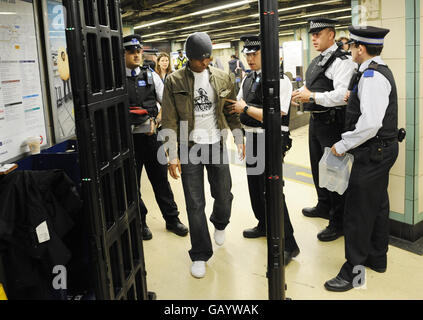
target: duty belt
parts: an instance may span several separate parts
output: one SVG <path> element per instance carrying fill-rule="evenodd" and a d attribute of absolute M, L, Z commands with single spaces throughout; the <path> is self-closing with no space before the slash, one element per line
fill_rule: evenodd
<path fill-rule="evenodd" d="M 393 143 L 398 142 L 398 138 L 396 137 L 386 138 L 374 137 L 357 147 L 367 147 L 373 144 L 378 144 L 384 147 L 385 147 Z"/>

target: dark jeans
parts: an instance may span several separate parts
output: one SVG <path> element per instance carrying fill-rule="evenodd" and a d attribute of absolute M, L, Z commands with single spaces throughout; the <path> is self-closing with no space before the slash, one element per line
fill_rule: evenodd
<path fill-rule="evenodd" d="M 341 140 L 341 134 L 342 130 L 341 126 L 335 122 L 330 123 L 310 117 L 309 134 L 309 149 L 312 174 L 314 183 L 318 197 L 317 209 L 321 212 L 328 212 L 330 215 L 329 225 L 342 231 L 343 221 L 343 216 L 345 199 L 344 195 L 340 195 L 335 192 L 331 192 L 324 188 L 319 188 L 319 162 L 323 156 L 325 147 L 331 148 L 333 144 Z"/>
<path fill-rule="evenodd" d="M 232 184 L 226 149 L 219 144 L 211 145 L 204 145 L 202 149 L 195 153 L 197 156 L 202 158 L 199 164 L 190 157 L 187 164 L 181 164 L 182 171 L 181 175 L 183 186 L 188 217 L 191 242 L 192 247 L 189 253 L 192 261 L 205 261 L 209 260 L 213 253 L 212 246 L 205 211 L 204 174 L 204 168 L 206 168 L 208 179 L 210 185 L 211 195 L 214 199 L 213 210 L 210 217 L 210 220 L 218 230 L 224 230 L 229 223 L 231 212 L 231 206 L 233 198 L 231 191 Z M 222 159 L 227 159 L 222 165 Z M 196 144 L 193 148 L 198 147 Z"/>
<path fill-rule="evenodd" d="M 141 183 L 141 175 L 143 167 L 145 166 L 148 177 L 152 185 L 157 203 L 166 222 L 174 223 L 179 214 L 177 206 L 174 200 L 174 196 L 168 181 L 168 172 L 167 165 L 161 165 L 157 159 L 158 149 L 162 147 L 162 143 L 157 140 L 157 135 L 155 134 L 148 136 L 145 134 L 133 134 L 135 156 L 137 171 L 137 178 L 140 182 L 138 186 L 139 187 Z M 142 220 L 145 224 L 146 215 L 148 211 L 140 195 L 140 208 Z"/>

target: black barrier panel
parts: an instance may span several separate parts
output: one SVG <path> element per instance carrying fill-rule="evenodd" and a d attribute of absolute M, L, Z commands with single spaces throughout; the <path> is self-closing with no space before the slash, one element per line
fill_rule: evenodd
<path fill-rule="evenodd" d="M 124 275 L 126 280 L 128 279 L 132 272 L 132 260 L 131 256 L 130 249 L 129 235 L 127 229 L 122 235 L 121 239 L 122 249 L 123 263 Z"/>
<path fill-rule="evenodd" d="M 109 130 L 110 140 L 111 146 L 112 158 L 114 158 L 120 154 L 121 150 L 120 143 L 120 135 L 119 120 L 117 115 L 116 106 L 113 106 L 107 109 L 107 115 L 109 123 Z"/>
<path fill-rule="evenodd" d="M 101 110 L 96 111 L 95 114 L 95 121 L 94 119 L 95 127 L 95 134 L 97 147 L 96 149 L 98 157 L 101 167 L 105 166 L 106 160 L 106 140 L 105 136 L 106 130 L 104 123 L 104 115 L 103 110 L 99 109 Z"/>
<path fill-rule="evenodd" d="M 134 286 L 131 286 L 131 287 L 128 292 L 127 297 L 128 300 L 135 300 L 135 291 Z"/>
<path fill-rule="evenodd" d="M 119 295 L 121 293 L 122 287 L 122 281 L 120 273 L 121 273 L 119 261 L 118 246 L 118 242 L 116 241 L 117 242 L 113 243 L 110 249 L 110 260 L 112 272 L 113 288 L 113 292 L 115 296 Z"/>
<path fill-rule="evenodd" d="M 95 26 L 94 15 L 93 1 L 91 0 L 85 0 L 83 1 L 84 7 L 84 15 L 85 21 L 84 21 L 86 26 Z"/>
<path fill-rule="evenodd" d="M 141 221 L 132 136 L 129 123 L 128 100 L 126 86 L 126 79 L 122 41 L 122 25 L 120 13 L 120 2 L 116 0 L 62 0 L 67 10 L 67 27 L 66 32 L 69 48 L 69 57 L 75 108 L 76 128 L 81 168 L 82 186 L 82 196 L 84 200 L 84 210 L 90 218 L 93 259 L 93 270 L 95 282 L 95 294 L 97 299 L 138 299 L 145 300 L 152 296 L 147 293 L 146 278 L 141 228 Z"/>
<path fill-rule="evenodd" d="M 89 71 L 90 85 L 91 89 L 91 93 L 97 93 L 101 91 L 101 86 L 99 60 L 97 55 L 98 51 L 97 44 L 97 34 L 87 33 L 87 46 Z"/>
<path fill-rule="evenodd" d="M 118 88 L 122 87 L 123 83 L 123 73 L 121 61 L 122 57 L 121 52 L 122 54 L 121 47 L 121 42 L 120 42 L 118 37 L 114 36 L 115 37 L 111 37 L 112 41 L 113 66 L 114 72 L 114 76 L 115 86 Z"/>
<path fill-rule="evenodd" d="M 108 1 L 108 5 L 109 5 L 108 9 L 109 15 L 109 25 L 110 29 L 115 30 L 119 29 L 116 27 L 118 26 L 117 21 L 117 7 L 115 1 Z"/>
<path fill-rule="evenodd" d="M 96 0 L 97 4 L 98 15 L 99 19 L 99 24 L 104 26 L 108 26 L 107 17 L 106 11 L 107 9 L 106 5 L 105 0 Z"/>
<path fill-rule="evenodd" d="M 112 66 L 112 57 L 111 52 L 110 39 L 108 38 L 103 38 L 101 39 L 102 61 L 103 70 L 105 85 L 105 90 L 112 90 L 114 87 L 113 71 Z"/>
<path fill-rule="evenodd" d="M 114 173 L 114 179 L 116 196 L 117 206 L 118 218 L 120 219 L 124 215 L 126 210 L 125 191 L 125 185 L 123 175 L 122 168 L 118 168 Z"/>
<path fill-rule="evenodd" d="M 126 131 L 127 113 L 127 107 L 125 104 L 121 103 L 117 105 L 118 111 L 118 115 L 120 132 L 120 136 L 121 150 L 126 150 L 130 147 L 128 142 L 132 136 L 128 137 L 128 135 Z"/>

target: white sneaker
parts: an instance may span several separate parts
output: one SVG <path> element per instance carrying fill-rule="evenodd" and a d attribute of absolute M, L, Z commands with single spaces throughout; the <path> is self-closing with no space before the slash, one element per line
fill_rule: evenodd
<path fill-rule="evenodd" d="M 205 276 L 206 270 L 206 262 L 204 261 L 193 261 L 193 263 L 191 267 L 191 273 L 193 277 L 198 278 L 202 278 Z"/>
<path fill-rule="evenodd" d="M 221 230 L 215 229 L 214 236 L 215 241 L 217 245 L 222 246 L 224 244 L 225 238 L 225 230 Z"/>

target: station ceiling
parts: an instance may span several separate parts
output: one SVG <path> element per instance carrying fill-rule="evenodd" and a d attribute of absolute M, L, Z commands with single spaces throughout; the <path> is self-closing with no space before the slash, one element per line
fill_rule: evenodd
<path fill-rule="evenodd" d="M 160 42 L 170 40 L 183 42 L 189 34 L 199 31 L 207 32 L 210 36 L 214 43 L 234 41 L 239 39 L 242 34 L 259 32 L 259 1 L 255 0 L 232 1 L 222 0 L 166 0 L 162 1 L 154 0 L 121 0 L 122 18 L 124 25 L 134 26 L 134 32 L 140 34 L 145 42 Z M 306 1 L 290 0 L 279 0 L 279 17 L 280 21 L 279 32 L 280 36 L 293 34 L 295 28 L 306 27 L 306 18 L 322 15 L 339 20 L 338 28 L 351 24 L 351 0 L 328 0 L 320 1 L 310 0 Z"/>

